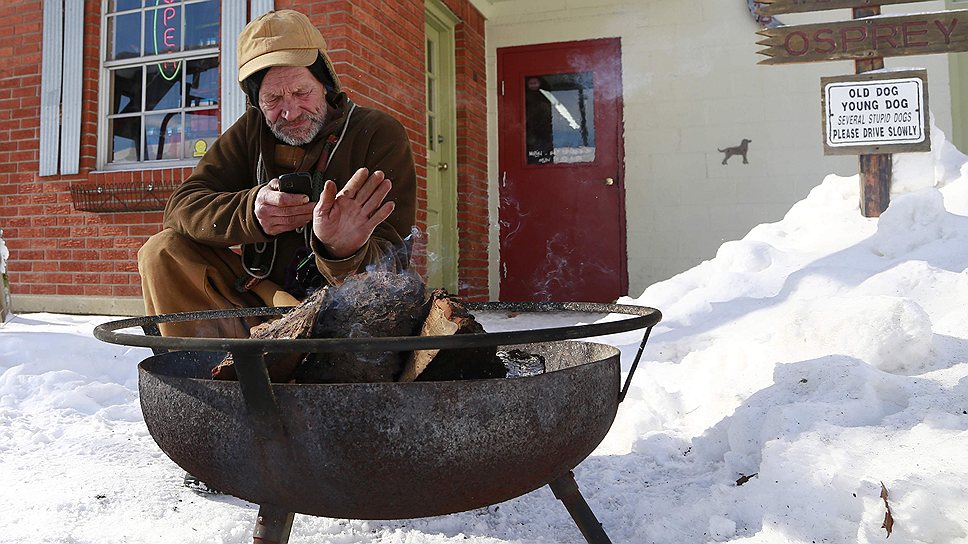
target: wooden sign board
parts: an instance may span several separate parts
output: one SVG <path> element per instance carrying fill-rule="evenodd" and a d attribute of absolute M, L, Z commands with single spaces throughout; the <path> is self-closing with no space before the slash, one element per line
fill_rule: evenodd
<path fill-rule="evenodd" d="M 756 0 L 761 6 L 756 10 L 760 15 L 771 16 L 792 13 L 798 13 L 846 8 L 858 8 L 920 2 L 932 0 Z"/>
<path fill-rule="evenodd" d="M 780 27 L 761 30 L 757 34 L 766 37 L 757 44 L 767 47 L 757 53 L 768 56 L 758 64 L 777 64 L 840 60 L 861 60 L 865 59 L 968 51 L 968 10 L 953 10 L 949 11 L 898 16 L 877 16 L 845 21 Z"/>
<path fill-rule="evenodd" d="M 930 151 L 930 131 L 928 109 L 927 70 L 905 70 L 821 78 L 821 94 L 823 118 L 824 151 L 825 155 L 866 155 L 926 151 Z"/>

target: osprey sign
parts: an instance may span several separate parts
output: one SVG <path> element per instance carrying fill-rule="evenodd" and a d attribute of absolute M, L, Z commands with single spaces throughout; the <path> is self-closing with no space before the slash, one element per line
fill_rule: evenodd
<path fill-rule="evenodd" d="M 926 70 L 901 72 L 888 72 L 821 79 L 823 108 L 825 154 L 872 154 L 930 150 L 927 111 Z"/>

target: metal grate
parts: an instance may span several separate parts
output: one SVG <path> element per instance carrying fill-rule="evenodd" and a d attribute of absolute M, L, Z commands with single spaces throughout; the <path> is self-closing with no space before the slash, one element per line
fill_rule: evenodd
<path fill-rule="evenodd" d="M 74 207 L 77 211 L 100 212 L 123 212 L 163 210 L 168 199 L 172 192 L 178 185 L 174 182 L 164 182 L 160 183 L 105 183 L 93 185 L 71 185 L 70 190 Z"/>

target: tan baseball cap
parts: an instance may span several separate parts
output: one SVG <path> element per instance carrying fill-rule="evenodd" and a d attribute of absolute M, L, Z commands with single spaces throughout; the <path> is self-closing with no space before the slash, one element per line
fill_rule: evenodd
<path fill-rule="evenodd" d="M 304 14 L 293 10 L 268 11 L 246 25 L 239 36 L 237 48 L 239 68 L 238 79 L 240 83 L 259 70 L 276 66 L 301 66 L 308 67 L 316 61 L 317 55 L 321 54 L 338 90 L 339 84 L 326 50 L 326 43 L 320 32 Z"/>

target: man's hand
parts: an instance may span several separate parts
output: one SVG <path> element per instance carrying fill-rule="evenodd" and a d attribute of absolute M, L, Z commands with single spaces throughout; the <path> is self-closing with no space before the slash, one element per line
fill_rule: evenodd
<path fill-rule="evenodd" d="M 294 230 L 299 227 L 306 225 L 312 218 L 314 205 L 306 195 L 285 193 L 279 190 L 279 178 L 273 178 L 270 182 L 261 188 L 256 196 L 254 213 L 264 232 L 271 236 Z"/>
<path fill-rule="evenodd" d="M 391 181 L 379 170 L 371 175 L 366 168 L 361 168 L 352 176 L 343 189 L 337 192 L 336 184 L 331 180 L 326 181 L 320 200 L 313 211 L 313 230 L 315 235 L 324 245 L 331 257 L 338 259 L 349 257 L 361 248 L 369 238 L 377 226 L 388 218 L 394 209 L 394 202 L 383 203 L 391 188 Z"/>

